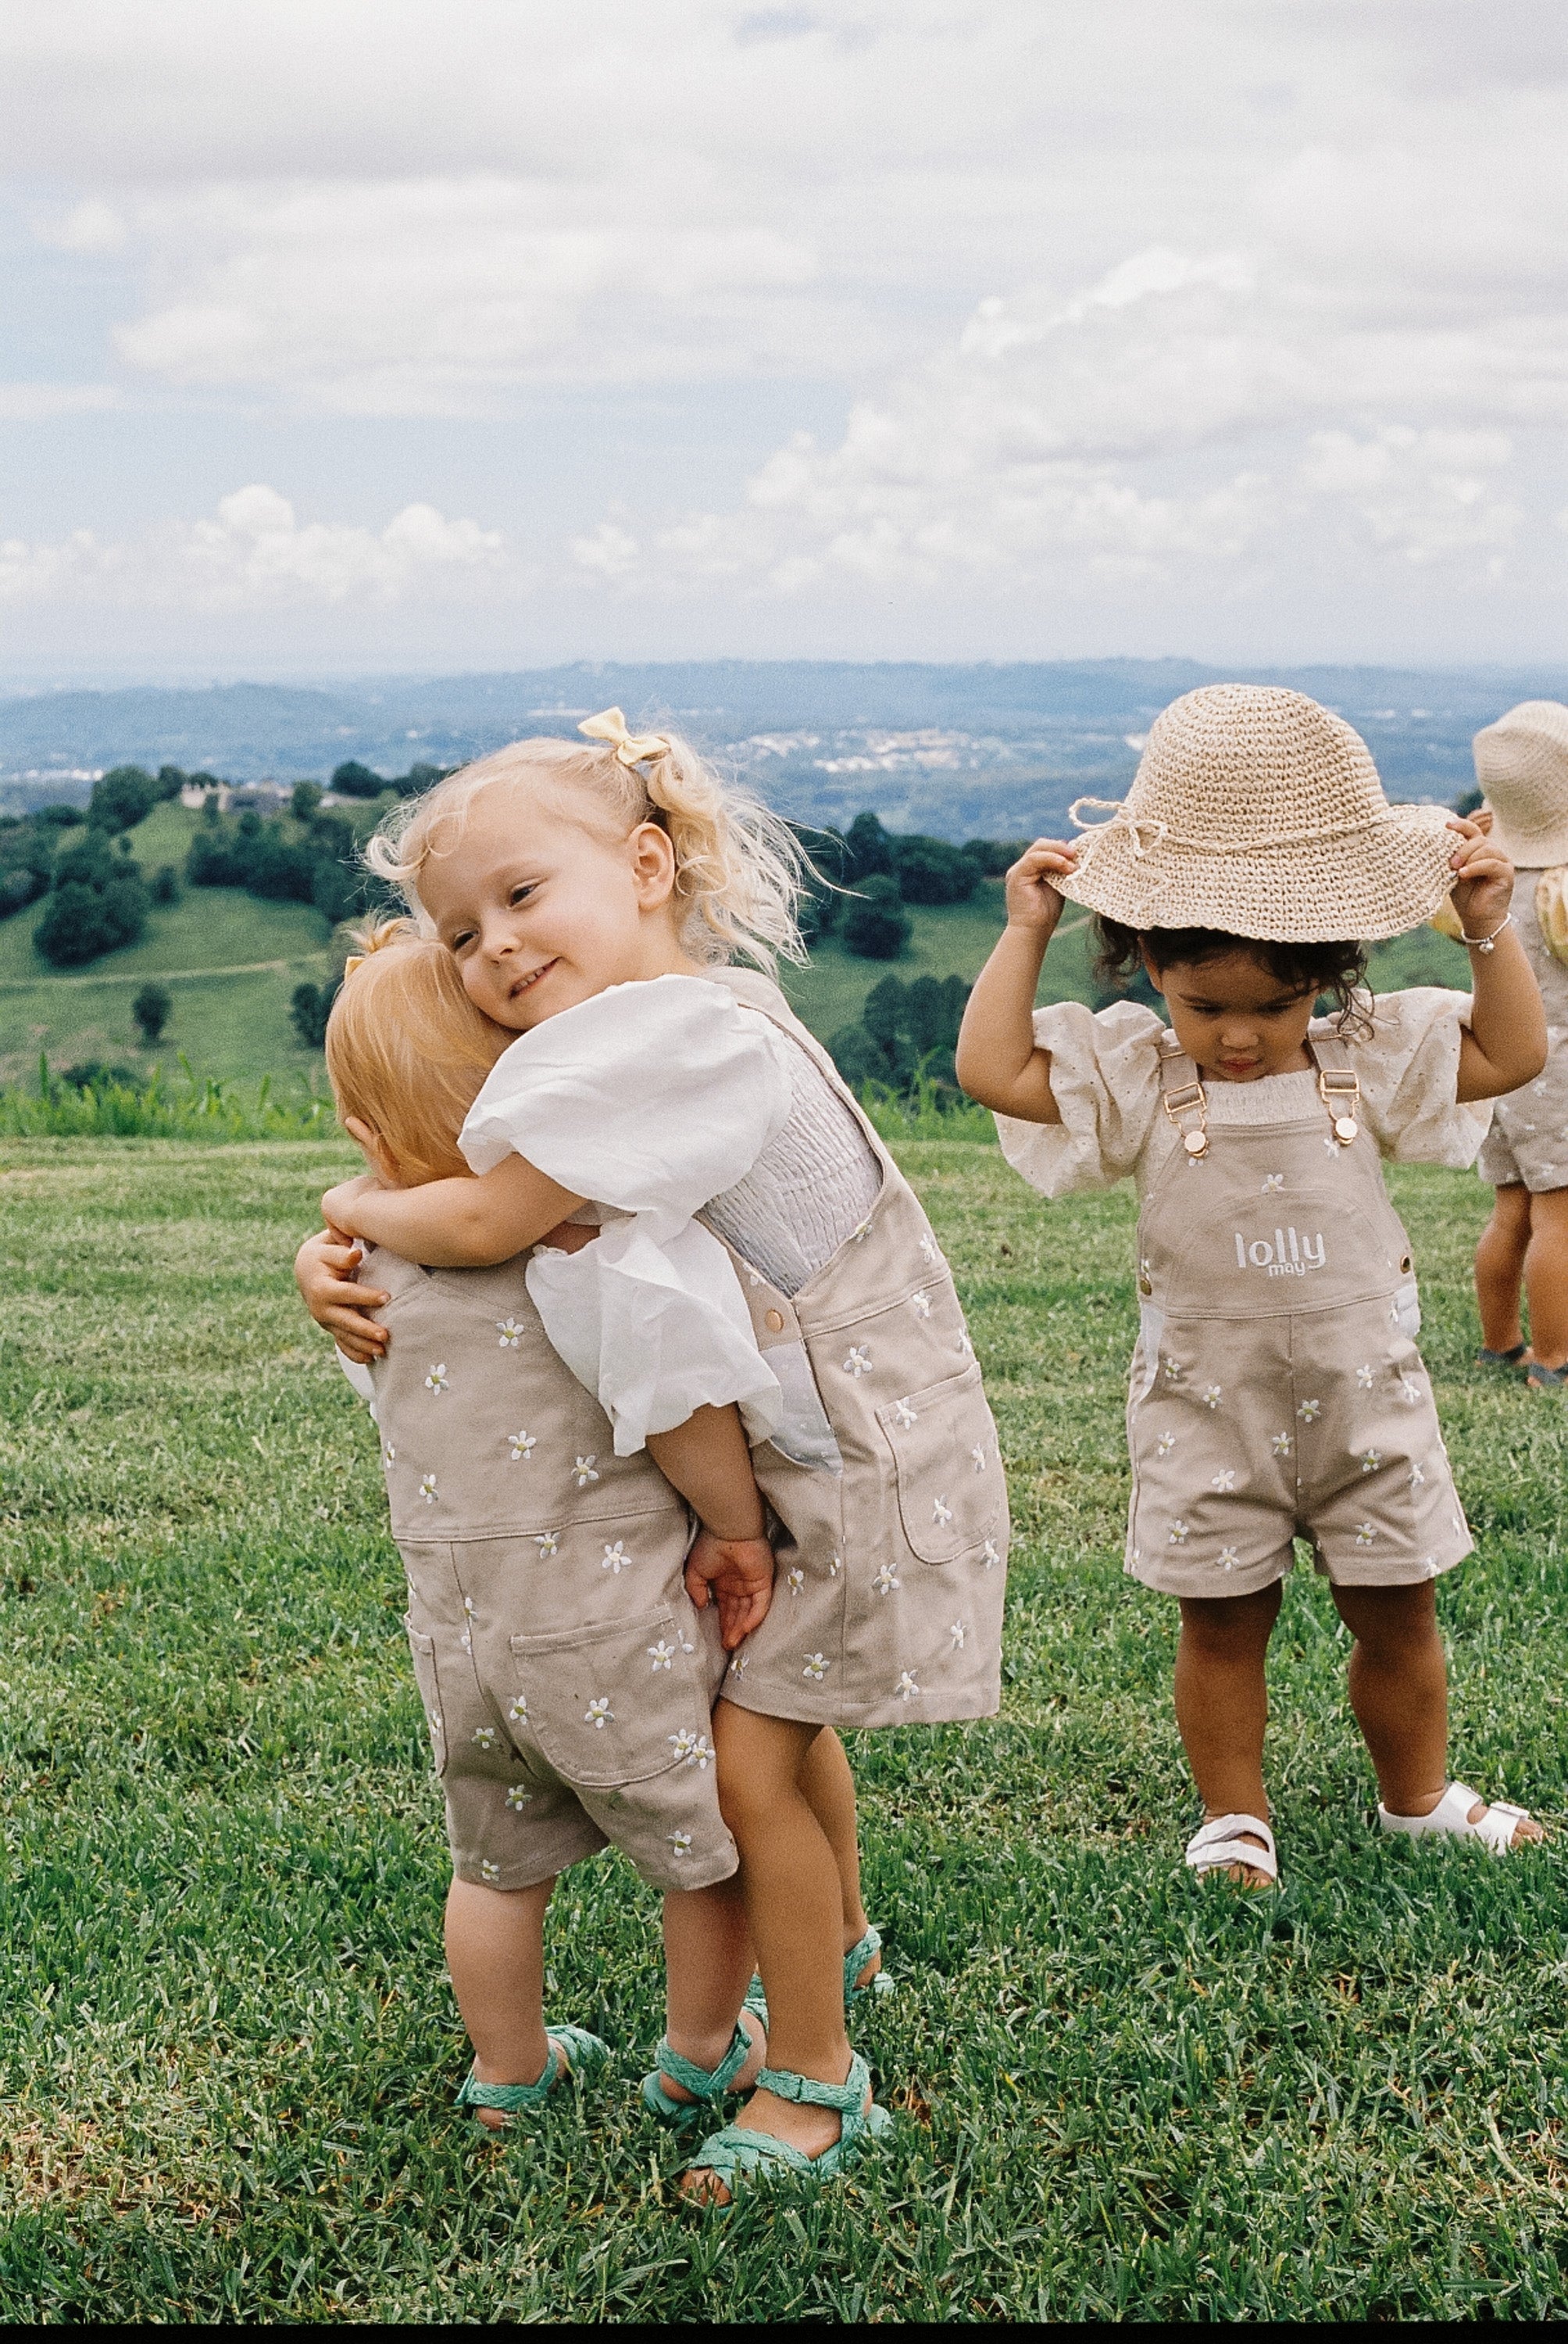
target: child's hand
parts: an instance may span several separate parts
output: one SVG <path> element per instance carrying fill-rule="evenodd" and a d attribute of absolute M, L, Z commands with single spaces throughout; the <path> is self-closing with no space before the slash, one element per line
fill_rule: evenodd
<path fill-rule="evenodd" d="M 322 1217 L 329 1227 L 353 1236 L 361 1236 L 365 1233 L 357 1225 L 356 1203 L 364 1195 L 384 1193 L 384 1184 L 373 1174 L 366 1173 L 339 1184 L 325 1192 L 321 1200 Z"/>
<path fill-rule="evenodd" d="M 388 1294 L 354 1282 L 352 1274 L 361 1259 L 360 1248 L 339 1230 L 330 1228 L 306 1240 L 295 1258 L 295 1276 L 310 1317 L 333 1336 L 340 1350 L 356 1364 L 371 1365 L 384 1355 L 389 1338 L 388 1329 L 367 1314 L 389 1301 Z"/>
<path fill-rule="evenodd" d="M 1065 899 L 1051 882 L 1052 874 L 1069 875 L 1076 866 L 1077 849 L 1072 843 L 1040 839 L 1007 872 L 1005 885 L 1007 917 L 1010 926 L 1041 932 L 1047 940 L 1060 919 Z"/>
<path fill-rule="evenodd" d="M 1450 865 L 1460 874 L 1452 892 L 1452 902 L 1467 936 L 1482 937 L 1494 933 L 1508 914 L 1515 874 L 1512 862 L 1488 837 L 1492 823 L 1489 815 L 1482 820 L 1452 818 L 1447 826 L 1460 834 Z"/>
<path fill-rule="evenodd" d="M 685 1587 L 696 1609 L 705 1609 L 711 1599 L 718 1602 L 723 1649 L 733 1652 L 761 1622 L 770 1608 L 775 1566 L 773 1550 L 766 1540 L 721 1540 L 704 1528 L 699 1533 L 685 1564 Z"/>

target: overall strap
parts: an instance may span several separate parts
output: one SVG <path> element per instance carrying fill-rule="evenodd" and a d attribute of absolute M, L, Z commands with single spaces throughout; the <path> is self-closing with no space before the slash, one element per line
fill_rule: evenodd
<path fill-rule="evenodd" d="M 1158 1066 L 1163 1110 L 1178 1133 L 1189 1158 L 1199 1159 L 1209 1152 L 1206 1093 L 1194 1063 L 1182 1049 L 1168 1028 L 1160 1035 L 1158 1045 Z"/>
<path fill-rule="evenodd" d="M 1332 1137 L 1340 1147 L 1348 1147 L 1354 1143 L 1359 1132 L 1360 1084 L 1348 1050 L 1341 1037 L 1336 1035 L 1308 1036 L 1307 1046 L 1318 1067 L 1318 1091 L 1330 1118 Z"/>

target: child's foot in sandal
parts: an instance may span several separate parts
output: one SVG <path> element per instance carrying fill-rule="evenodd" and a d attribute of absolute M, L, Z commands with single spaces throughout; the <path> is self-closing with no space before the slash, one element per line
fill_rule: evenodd
<path fill-rule="evenodd" d="M 762 2021 L 748 2008 L 743 2008 L 728 2051 L 715 2066 L 707 2069 L 675 2050 L 666 2036 L 655 2052 L 655 2072 L 644 2077 L 641 2092 L 644 2104 L 662 2122 L 677 2125 L 701 2116 L 728 2095 L 744 2093 L 753 2088 L 766 2059 L 766 2038 Z"/>
<path fill-rule="evenodd" d="M 1504 1854 L 1529 1844 L 1541 1843 L 1546 1835 L 1541 1824 L 1526 1810 L 1506 1802 L 1486 1803 L 1469 1786 L 1453 1780 L 1430 1811 L 1423 1814 L 1396 1814 L 1380 1803 L 1379 1823 L 1384 1832 L 1413 1837 L 1442 1836 L 1480 1838 L 1494 1854 Z"/>
<path fill-rule="evenodd" d="M 1200 1881 L 1219 1872 L 1236 1884 L 1250 1889 L 1269 1889 L 1277 1885 L 1279 1867 L 1276 1843 L 1269 1823 L 1253 1814 L 1232 1813 L 1208 1817 L 1188 1844 L 1184 1861 Z"/>
<path fill-rule="evenodd" d="M 1493 1350 L 1482 1345 L 1475 1355 L 1475 1363 L 1484 1367 L 1509 1369 L 1522 1369 L 1525 1363 L 1527 1348 L 1522 1340 L 1505 1350 Z"/>
<path fill-rule="evenodd" d="M 477 2122 L 487 2130 L 499 2131 L 510 2127 L 520 2115 L 539 2113 L 561 2082 L 585 2078 L 603 2066 L 611 2057 L 608 2046 L 586 2030 L 568 2024 L 546 2027 L 547 2058 L 539 2078 L 532 2083 L 490 2083 L 479 2077 L 477 2061 L 458 2093 L 456 2105 L 470 2108 Z"/>
<path fill-rule="evenodd" d="M 852 2052 L 846 2081 L 838 2086 L 767 2066 L 761 2071 L 756 2091 L 736 2121 L 703 2141 L 682 2184 L 683 2195 L 693 2201 L 722 2208 L 729 2205 L 740 2182 L 760 2176 L 788 2175 L 819 2183 L 840 2177 L 867 2145 L 892 2128 L 892 2115 L 874 2101 L 867 2063 Z"/>
<path fill-rule="evenodd" d="M 1560 1391 L 1568 1382 L 1568 1363 L 1554 1367 L 1544 1365 L 1532 1356 L 1526 1362 L 1525 1378 L 1527 1388 L 1535 1391 Z"/>

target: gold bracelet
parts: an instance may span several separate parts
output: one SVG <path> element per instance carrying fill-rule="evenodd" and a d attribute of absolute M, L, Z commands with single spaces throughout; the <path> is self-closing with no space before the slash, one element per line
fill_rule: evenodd
<path fill-rule="evenodd" d="M 1492 954 L 1497 938 L 1512 921 L 1512 914 L 1510 911 L 1497 928 L 1484 938 L 1472 938 L 1464 934 L 1462 927 L 1461 940 L 1466 946 L 1482 954 Z"/>

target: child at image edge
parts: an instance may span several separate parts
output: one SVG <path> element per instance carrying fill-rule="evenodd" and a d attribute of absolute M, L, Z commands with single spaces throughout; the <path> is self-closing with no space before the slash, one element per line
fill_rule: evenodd
<path fill-rule="evenodd" d="M 661 733 L 634 738 L 613 710 L 581 727 L 593 746 L 546 739 L 514 743 L 411 803 L 372 845 L 369 860 L 450 952 L 474 1005 L 515 1034 L 464 1123 L 460 1146 L 474 1176 L 395 1193 L 352 1182 L 323 1199 L 329 1227 L 429 1266 L 499 1264 L 533 1247 L 526 1283 L 552 1344 L 602 1399 L 622 1456 L 659 1429 L 648 1406 L 648 1361 L 686 1359 L 732 1354 L 738 1308 L 777 1394 L 778 1429 L 752 1449 L 756 1482 L 777 1524 L 778 1581 L 770 1612 L 733 1655 L 713 1717 L 721 1804 L 741 1851 L 741 1883 L 766 1995 L 769 2064 L 739 2118 L 696 2151 L 690 2186 L 718 2199 L 764 2167 L 826 2179 L 886 2124 L 845 2030 L 845 2006 L 873 1982 L 878 1940 L 843 1888 L 848 1875 L 804 1791 L 825 1750 L 848 1781 L 834 1730 L 988 1716 L 997 1706 L 1007 1529 L 1005 1482 L 993 1424 L 950 1272 L 919 1203 L 829 1059 L 765 976 L 728 964 L 800 951 L 793 914 L 795 849 L 783 824 L 723 788 L 685 745 Z M 303 1248 L 298 1269 L 309 1308 L 348 1349 L 382 1340 L 359 1314 L 375 1298 L 339 1278 L 349 1257 L 319 1238 Z M 540 1241 L 587 1205 L 601 1234 L 572 1256 Z"/>
<path fill-rule="evenodd" d="M 1474 1106 L 1529 1082 L 1547 1056 L 1541 996 L 1508 913 L 1513 872 L 1482 828 L 1429 807 L 1388 805 L 1365 743 L 1329 710 L 1286 690 L 1223 685 L 1179 698 L 1156 721 L 1128 800 L 1075 845 L 1040 840 L 1007 874 L 1007 927 L 973 991 L 958 1048 L 959 1080 L 996 1117 L 1007 1160 L 1047 1197 L 1136 1179 L 1140 1320 L 1127 1414 L 1133 1475 L 1126 1571 L 1180 1603 L 1176 1714 L 1206 1818 L 1186 1850 L 1189 1866 L 1262 1887 L 1279 1878 L 1263 1775 L 1266 1652 L 1297 1536 L 1310 1540 L 1351 1635 L 1350 1696 L 1377 1774 L 1385 1831 L 1478 1836 L 1498 1854 L 1543 1835 L 1522 1808 L 1482 1800 L 1446 1773 L 1446 1680 L 1432 1582 L 1472 1550 L 1415 1339 L 1421 1320 L 1409 1242 L 1387 1197 L 1379 1158 L 1468 1165 L 1487 1127 Z M 1165 1000 L 1170 1028 L 1137 1004 L 1034 1005 L 1040 967 L 1067 897 L 1096 914 L 1107 965 L 1146 974 Z M 1472 955 L 1473 997 L 1426 987 L 1377 998 L 1360 994 L 1366 940 L 1391 936 L 1428 917 L 1451 889 Z M 1340 1005 L 1332 1017 L 1312 1015 L 1323 992 Z"/>
<path fill-rule="evenodd" d="M 1521 1369 L 1533 1389 L 1550 1392 L 1568 1387 L 1568 707 L 1551 702 L 1523 702 L 1474 736 L 1476 774 L 1485 792 L 1493 845 L 1512 859 L 1524 883 L 1515 899 L 1515 922 L 1540 985 L 1548 1020 L 1549 1057 L 1542 1076 L 1496 1109 L 1476 1169 L 1496 1192 L 1492 1214 L 1477 1248 L 1475 1275 L 1482 1325 L 1482 1365 Z M 1529 1298 L 1530 1341 L 1526 1349 L 1520 1319 L 1522 1285 Z"/>

